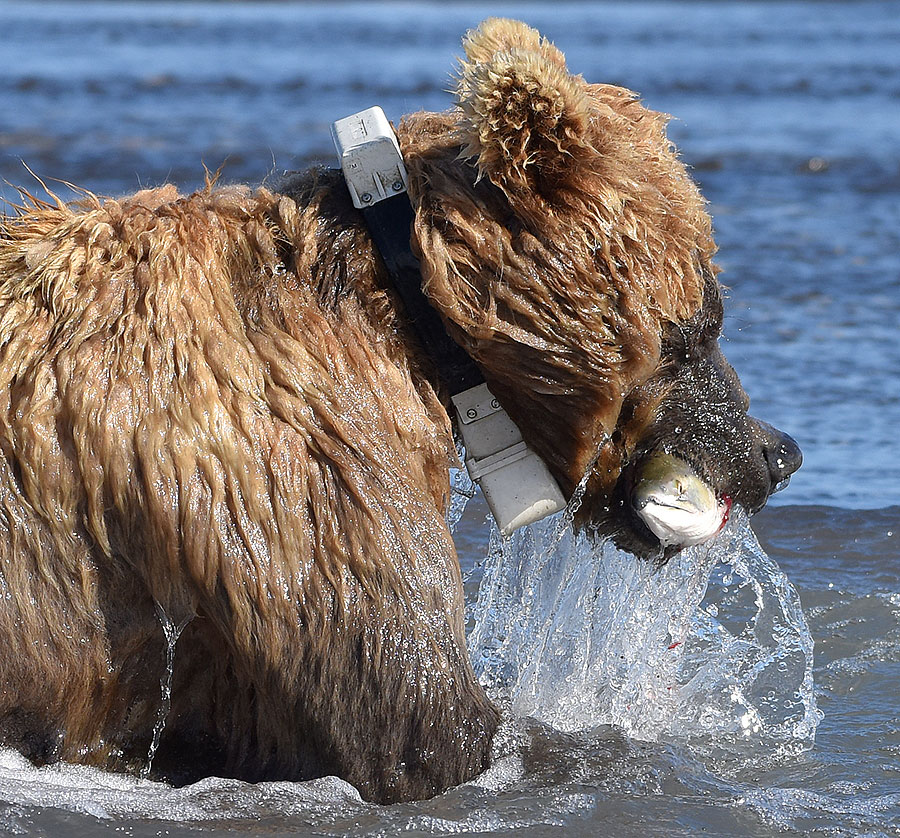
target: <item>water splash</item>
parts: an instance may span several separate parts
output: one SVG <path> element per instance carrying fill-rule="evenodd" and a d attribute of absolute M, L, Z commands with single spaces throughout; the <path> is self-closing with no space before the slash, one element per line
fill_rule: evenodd
<path fill-rule="evenodd" d="M 710 728 L 734 738 L 750 738 L 759 733 L 782 744 L 783 749 L 812 742 L 823 715 L 817 708 L 813 680 L 813 640 L 795 588 L 773 560 L 763 550 L 749 526 L 745 513 L 720 537 L 715 548 L 721 563 L 715 567 L 704 601 L 693 616 L 691 637 L 680 670 L 682 704 L 694 712 L 683 714 L 675 730 L 686 735 Z"/>
<path fill-rule="evenodd" d="M 767 742 L 811 743 L 821 715 L 816 708 L 812 680 L 812 640 L 796 593 L 785 576 L 760 548 L 743 513 L 737 511 L 728 527 L 714 543 L 684 550 L 660 570 L 606 544 L 594 543 L 571 527 L 572 504 L 567 512 L 519 531 L 506 540 L 493 531 L 468 639 L 474 667 L 491 695 L 518 716 L 530 716 L 567 732 L 606 724 L 616 725 L 637 740 L 714 740 L 717 744 L 753 738 Z"/>
<path fill-rule="evenodd" d="M 141 778 L 145 780 L 149 777 L 155 755 L 158 749 L 171 706 L 172 682 L 173 678 L 175 646 L 184 629 L 193 617 L 193 613 L 189 613 L 176 624 L 168 614 L 160 603 L 156 602 L 155 609 L 166 640 L 166 665 L 160 682 L 161 692 L 161 699 L 157 719 L 155 723 L 146 763 L 141 772 Z"/>
<path fill-rule="evenodd" d="M 466 469 L 451 469 L 450 480 L 450 502 L 446 518 L 451 533 L 455 532 L 457 526 L 463 515 L 469 501 L 474 497 L 478 490 L 477 486 L 471 479 Z M 461 453 L 461 459 L 465 456 Z"/>

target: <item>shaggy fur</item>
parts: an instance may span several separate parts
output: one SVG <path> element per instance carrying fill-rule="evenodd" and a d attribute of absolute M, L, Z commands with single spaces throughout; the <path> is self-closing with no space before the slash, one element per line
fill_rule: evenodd
<path fill-rule="evenodd" d="M 454 451 L 445 397 L 405 320 L 338 174 L 322 170 L 288 179 L 277 192 L 211 187 L 184 198 L 170 186 L 104 202 L 88 195 L 78 207 L 32 200 L 0 225 L 0 738 L 38 761 L 61 759 L 135 770 L 143 766 L 158 716 L 166 643 L 160 624 L 177 634 L 172 705 L 154 768 L 182 781 L 213 772 L 251 779 L 339 774 L 376 801 L 427 797 L 485 769 L 498 716 L 475 680 L 465 652 L 461 574 L 444 518 Z M 467 37 L 454 112 L 410 116 L 398 126 L 416 212 L 411 242 L 420 258 L 426 294 L 568 493 L 594 462 L 591 503 L 609 506 L 619 474 L 668 390 L 657 382 L 670 329 L 694 320 L 715 290 L 710 224 L 699 195 L 664 135 L 664 118 L 645 109 L 626 91 L 571 77 L 560 52 L 521 23 L 494 20 Z"/>

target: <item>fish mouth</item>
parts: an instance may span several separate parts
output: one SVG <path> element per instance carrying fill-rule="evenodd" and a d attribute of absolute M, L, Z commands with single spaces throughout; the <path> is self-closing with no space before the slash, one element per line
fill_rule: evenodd
<path fill-rule="evenodd" d="M 634 514 L 659 542 L 667 554 L 711 540 L 724 526 L 731 511 L 731 499 L 726 495 L 720 495 L 682 458 L 663 452 L 657 452 L 646 457 L 636 466 L 632 480 L 630 499 Z"/>

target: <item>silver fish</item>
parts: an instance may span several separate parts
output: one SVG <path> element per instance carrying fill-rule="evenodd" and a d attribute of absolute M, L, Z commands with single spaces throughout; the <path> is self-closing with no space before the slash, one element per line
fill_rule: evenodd
<path fill-rule="evenodd" d="M 704 542 L 716 534 L 727 520 L 730 509 L 730 499 L 717 497 L 713 489 L 682 459 L 665 453 L 656 453 L 646 459 L 640 469 L 633 493 L 633 504 L 638 515 L 664 546 L 686 547 Z"/>

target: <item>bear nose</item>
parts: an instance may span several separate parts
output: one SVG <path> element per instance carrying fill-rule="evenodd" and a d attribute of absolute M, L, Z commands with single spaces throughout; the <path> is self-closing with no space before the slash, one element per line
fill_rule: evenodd
<path fill-rule="evenodd" d="M 774 493 L 782 489 L 788 484 L 791 475 L 799 469 L 802 463 L 802 453 L 796 441 L 787 434 L 765 423 L 759 422 L 767 437 L 763 444 L 763 455 L 767 465 Z"/>

